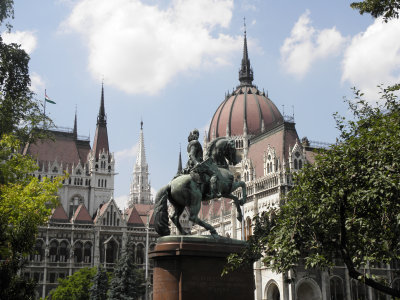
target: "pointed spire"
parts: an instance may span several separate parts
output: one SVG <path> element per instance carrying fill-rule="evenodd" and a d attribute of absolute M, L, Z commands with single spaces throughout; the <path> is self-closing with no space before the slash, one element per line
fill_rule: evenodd
<path fill-rule="evenodd" d="M 151 187 L 149 179 L 148 165 L 146 161 L 143 130 L 143 120 L 140 124 L 141 126 L 140 130 L 139 147 L 136 162 L 134 166 L 132 180 L 130 188 L 130 197 L 128 201 L 128 206 L 131 207 L 135 204 L 152 204 Z"/>
<path fill-rule="evenodd" d="M 248 56 L 247 41 L 246 28 L 245 17 L 244 20 L 244 39 L 243 56 L 241 64 L 241 68 L 239 72 L 239 80 L 241 85 L 252 85 L 253 77 L 253 71 L 250 64 L 250 60 Z"/>
<path fill-rule="evenodd" d="M 140 126 L 141 124 L 140 135 L 139 144 L 139 148 L 137 156 L 136 163 L 137 165 L 142 166 L 148 164 L 146 163 L 145 148 L 144 144 L 143 127 L 143 121 L 141 121 Z"/>
<path fill-rule="evenodd" d="M 97 119 L 97 125 L 94 139 L 92 151 L 94 152 L 96 160 L 99 156 L 99 153 L 104 150 L 107 153 L 109 153 L 108 135 L 107 130 L 107 126 L 105 110 L 104 105 L 104 86 L 102 82 L 101 96 L 101 100 L 98 118 Z"/>
<path fill-rule="evenodd" d="M 177 174 L 181 174 L 182 172 L 182 165 L 181 150 L 181 145 L 180 148 L 178 162 L 178 167 Z"/>
<path fill-rule="evenodd" d="M 99 112 L 97 120 L 97 124 L 100 125 L 106 125 L 106 118 L 104 104 L 104 85 L 102 81 L 101 99 L 100 105 Z"/>
<path fill-rule="evenodd" d="M 76 141 L 77 139 L 77 107 L 76 105 L 75 114 L 74 124 L 73 131 L 73 137 Z"/>

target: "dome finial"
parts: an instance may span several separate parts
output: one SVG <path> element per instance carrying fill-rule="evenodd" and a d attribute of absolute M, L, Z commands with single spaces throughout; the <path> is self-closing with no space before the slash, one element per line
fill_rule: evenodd
<path fill-rule="evenodd" d="M 253 77 L 253 71 L 250 64 L 250 60 L 248 56 L 247 41 L 247 36 L 245 18 L 244 16 L 244 39 L 243 56 L 241 64 L 241 68 L 239 72 L 239 80 L 241 85 L 252 85 Z"/>

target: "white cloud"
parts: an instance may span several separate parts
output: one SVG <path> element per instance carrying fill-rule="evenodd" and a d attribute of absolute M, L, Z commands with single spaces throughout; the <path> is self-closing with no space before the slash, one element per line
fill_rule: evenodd
<path fill-rule="evenodd" d="M 342 81 L 347 81 L 365 93 L 366 99 L 374 101 L 378 99 L 378 90 L 377 85 L 384 84 L 385 86 L 400 82 L 400 20 L 393 20 L 385 24 L 382 19 L 378 18 L 368 27 L 366 31 L 359 34 L 354 37 L 345 52 L 342 64 L 343 66 Z"/>
<path fill-rule="evenodd" d="M 34 72 L 33 71 L 30 75 L 31 83 L 31 90 L 37 94 L 39 93 L 43 93 L 43 92 L 45 88 L 45 83 L 41 76 L 38 74 Z"/>
<path fill-rule="evenodd" d="M 221 33 L 221 29 L 228 27 L 231 21 L 233 6 L 233 0 L 172 0 L 169 6 L 165 9 L 143 3 L 139 0 L 83 0 L 74 6 L 72 13 L 63 24 L 62 28 L 68 31 L 78 32 L 83 38 L 89 50 L 88 67 L 90 72 L 95 79 L 104 74 L 109 84 L 128 93 L 156 93 L 174 79 L 179 73 L 227 64 L 230 60 L 229 56 L 233 50 L 240 49 L 242 42 L 240 37 L 234 37 Z"/>
<path fill-rule="evenodd" d="M 290 37 L 286 38 L 280 50 L 281 54 L 281 63 L 286 72 L 295 76 L 301 78 L 308 72 L 314 62 L 332 55 L 338 55 L 340 52 L 346 40 L 335 27 L 328 29 L 319 30 L 314 28 L 309 17 L 311 11 L 307 10 L 304 14 L 300 16 L 292 29 Z"/>
<path fill-rule="evenodd" d="M 121 164 L 124 160 L 131 160 L 131 159 L 136 157 L 138 150 L 139 146 L 137 142 L 136 144 L 131 147 L 132 148 L 125 149 L 118 151 L 115 152 L 114 157 L 115 155 L 115 160 L 117 164 Z"/>
<path fill-rule="evenodd" d="M 16 31 L 14 32 L 4 32 L 3 31 L 2 36 L 4 43 L 8 44 L 15 43 L 21 45 L 22 50 L 23 49 L 29 54 L 33 52 L 37 45 L 37 39 L 33 31 Z"/>
<path fill-rule="evenodd" d="M 114 199 L 117 204 L 120 210 L 124 211 L 124 209 L 128 207 L 128 203 L 129 195 L 122 195 L 120 196 L 119 196 L 115 198 Z"/>

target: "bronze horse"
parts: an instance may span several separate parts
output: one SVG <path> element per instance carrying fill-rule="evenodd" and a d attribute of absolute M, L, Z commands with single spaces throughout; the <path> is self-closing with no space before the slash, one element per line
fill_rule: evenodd
<path fill-rule="evenodd" d="M 189 220 L 194 223 L 199 225 L 210 231 L 211 235 L 218 236 L 215 228 L 198 217 L 201 206 L 201 201 L 211 200 L 208 196 L 204 189 L 204 185 L 193 179 L 190 174 L 185 174 L 175 178 L 159 190 L 155 198 L 154 221 L 156 232 L 162 236 L 170 235 L 170 230 L 168 224 L 169 219 L 167 201 L 169 200 L 175 209 L 174 213 L 170 218 L 182 235 L 188 234 L 182 227 L 178 219 L 187 205 L 189 209 Z M 237 219 L 242 221 L 242 214 L 240 206 L 244 204 L 246 200 L 246 184 L 242 181 L 236 182 L 232 173 L 229 169 L 228 162 L 231 164 L 237 164 L 240 160 L 237 159 L 236 148 L 233 140 L 222 137 L 214 140 L 208 145 L 205 162 L 208 167 L 212 168 L 218 179 L 219 190 L 222 196 L 233 200 L 236 206 L 238 214 Z M 231 193 L 241 186 L 243 197 L 241 201 Z M 199 167 L 201 173 L 201 164 Z"/>

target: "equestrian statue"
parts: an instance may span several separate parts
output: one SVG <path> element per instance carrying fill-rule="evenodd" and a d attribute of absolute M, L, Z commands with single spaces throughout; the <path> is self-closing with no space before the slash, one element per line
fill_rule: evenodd
<path fill-rule="evenodd" d="M 188 141 L 189 143 L 187 149 L 189 158 L 186 168 L 181 173 L 176 175 L 169 183 L 158 191 L 155 199 L 154 218 L 155 231 L 161 236 L 165 236 L 170 235 L 168 208 L 168 199 L 174 209 L 174 213 L 170 218 L 182 235 L 190 234 L 182 228 L 179 219 L 186 206 L 189 212 L 189 219 L 192 223 L 197 224 L 210 231 L 212 236 L 217 237 L 218 235 L 214 227 L 197 217 L 201 207 L 201 202 L 221 197 L 232 199 L 237 209 L 237 219 L 241 222 L 243 217 L 240 205 L 243 206 L 246 201 L 246 184 L 242 181 L 234 181 L 234 177 L 232 173 L 229 169 L 229 164 L 236 165 L 240 160 L 237 155 L 234 141 L 228 138 L 222 137 L 215 139 L 208 144 L 204 161 L 203 158 L 203 150 L 201 145 L 198 140 L 200 132 L 196 129 L 189 134 Z M 231 193 L 241 186 L 243 198 L 240 199 Z"/>

